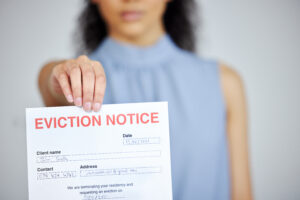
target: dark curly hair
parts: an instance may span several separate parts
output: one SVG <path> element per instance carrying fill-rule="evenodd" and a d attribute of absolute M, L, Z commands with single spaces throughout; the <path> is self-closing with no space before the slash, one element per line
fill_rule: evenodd
<path fill-rule="evenodd" d="M 196 42 L 195 31 L 196 25 L 200 24 L 194 20 L 199 18 L 196 15 L 196 4 L 194 0 L 171 0 L 168 4 L 165 12 L 163 18 L 166 31 L 177 45 L 179 47 L 186 50 L 191 51 L 195 51 L 195 46 Z M 85 7 L 79 17 L 78 24 L 78 30 L 75 35 L 77 39 L 78 49 L 78 54 L 86 54 L 90 53 L 96 49 L 96 48 L 108 34 L 107 28 L 105 22 L 101 16 L 98 9 L 97 5 L 93 4 L 90 0 L 85 0 Z"/>

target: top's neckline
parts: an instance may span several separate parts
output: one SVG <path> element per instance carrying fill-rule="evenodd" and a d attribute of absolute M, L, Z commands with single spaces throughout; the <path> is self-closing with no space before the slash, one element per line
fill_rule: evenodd
<path fill-rule="evenodd" d="M 149 46 L 141 47 L 143 46 L 138 46 L 116 40 L 109 36 L 106 37 L 92 55 L 96 56 L 99 55 L 112 58 L 114 61 L 128 64 L 129 65 L 145 65 L 164 61 L 166 58 L 170 58 L 171 55 L 175 52 L 178 47 L 176 45 L 172 40 L 168 34 L 163 34 L 155 43 Z"/>

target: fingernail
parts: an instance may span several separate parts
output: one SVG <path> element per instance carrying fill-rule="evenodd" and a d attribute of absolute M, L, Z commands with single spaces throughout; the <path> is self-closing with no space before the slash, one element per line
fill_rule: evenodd
<path fill-rule="evenodd" d="M 100 110 L 101 106 L 101 104 L 99 103 L 95 103 L 94 106 L 94 111 L 97 112 Z"/>
<path fill-rule="evenodd" d="M 75 99 L 75 105 L 78 106 L 82 106 L 82 99 L 83 98 L 79 97 Z"/>
<path fill-rule="evenodd" d="M 84 110 L 86 111 L 90 111 L 91 109 L 91 103 L 90 102 L 86 102 L 84 105 Z"/>
<path fill-rule="evenodd" d="M 67 101 L 70 103 L 74 102 L 73 101 L 73 96 L 71 95 L 67 95 Z"/>

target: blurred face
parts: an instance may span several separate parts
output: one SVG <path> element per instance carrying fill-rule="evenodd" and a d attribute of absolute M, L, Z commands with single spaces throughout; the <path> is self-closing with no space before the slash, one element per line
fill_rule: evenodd
<path fill-rule="evenodd" d="M 169 0 L 92 0 L 93 3 L 97 5 L 102 16 L 106 22 L 108 29 L 110 35 L 112 35 L 130 38 L 139 37 L 139 36 L 148 34 L 152 32 L 160 31 L 164 30 L 163 25 L 163 15 L 165 11 L 166 5 Z"/>

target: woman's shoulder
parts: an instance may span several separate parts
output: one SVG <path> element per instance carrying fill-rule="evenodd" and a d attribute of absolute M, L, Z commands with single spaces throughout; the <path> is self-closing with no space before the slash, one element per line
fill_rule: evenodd
<path fill-rule="evenodd" d="M 224 62 L 220 61 L 218 62 L 218 66 L 220 69 L 220 74 L 222 79 L 223 77 L 224 81 L 229 82 L 233 82 L 241 84 L 242 82 L 241 75 L 240 77 L 239 73 L 230 66 Z"/>
<path fill-rule="evenodd" d="M 236 90 L 234 91 L 240 90 L 243 86 L 243 81 L 239 73 L 230 66 L 223 62 L 219 62 L 218 66 L 220 71 L 220 75 L 223 87 L 226 87 L 223 89 L 232 90 Z"/>
<path fill-rule="evenodd" d="M 242 79 L 238 72 L 228 65 L 223 62 L 219 62 L 220 75 L 221 83 L 222 88 L 225 99 L 227 106 L 228 109 L 237 106 L 235 105 L 240 103 L 238 102 L 244 102 L 245 96 L 243 80 Z"/>

